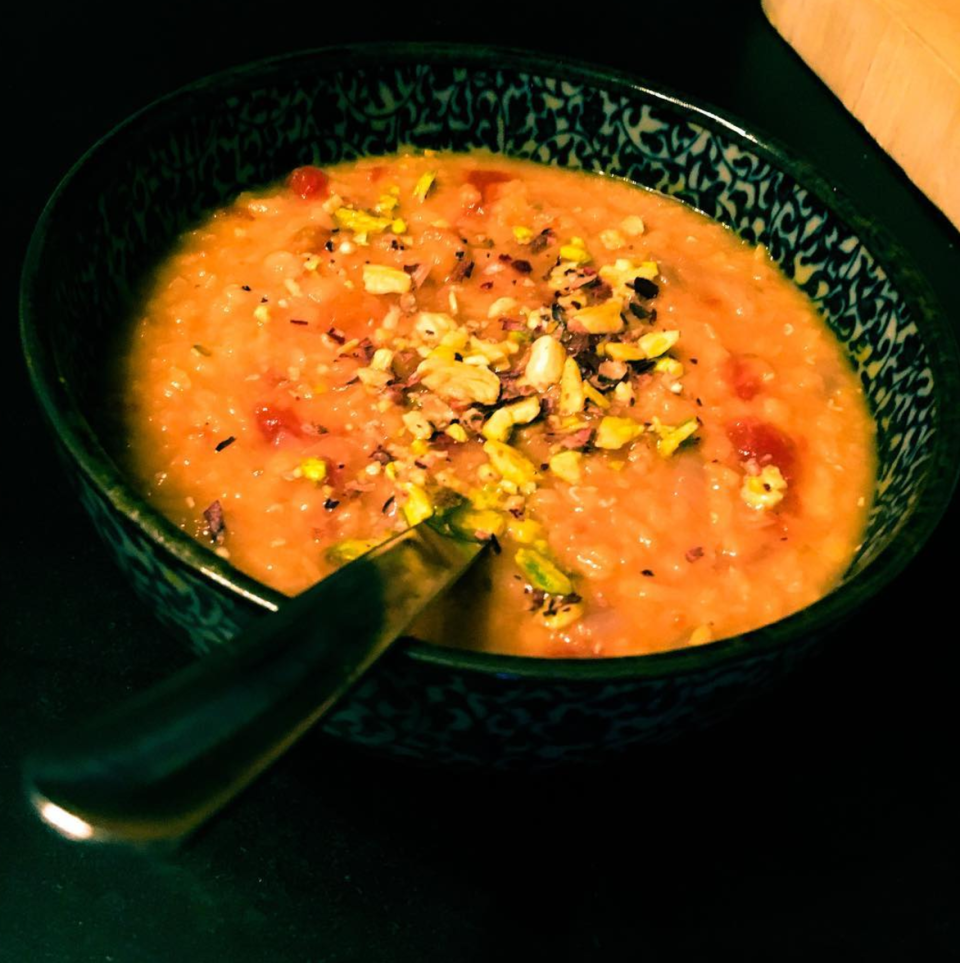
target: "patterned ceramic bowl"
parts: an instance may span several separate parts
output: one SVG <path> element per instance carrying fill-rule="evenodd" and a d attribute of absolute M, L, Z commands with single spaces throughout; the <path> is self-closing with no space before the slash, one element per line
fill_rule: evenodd
<path fill-rule="evenodd" d="M 822 602 L 767 628 L 693 649 L 620 659 L 554 661 L 475 654 L 413 642 L 397 646 L 323 724 L 328 733 L 354 742 L 432 761 L 509 765 L 557 762 L 669 737 L 729 713 L 738 701 L 784 674 L 859 605 L 891 580 L 918 550 L 949 502 L 960 456 L 958 350 L 949 326 L 897 252 L 811 171 L 717 115 L 614 74 L 501 51 L 395 45 L 328 49 L 238 69 L 192 85 L 146 108 L 105 137 L 70 171 L 44 211 L 29 250 L 21 293 L 23 337 L 33 383 L 94 523 L 144 601 L 199 652 L 226 643 L 244 624 L 283 603 L 281 596 L 237 571 L 161 517 L 130 488 L 101 441 L 110 429 L 97 402 L 106 364 L 133 288 L 173 239 L 207 210 L 300 166 L 393 151 L 403 144 L 463 150 L 480 147 L 545 163 L 609 172 L 684 200 L 722 222 L 751 243 L 763 242 L 779 265 L 817 304 L 853 359 L 878 421 L 879 477 L 866 539 L 842 585 Z"/>

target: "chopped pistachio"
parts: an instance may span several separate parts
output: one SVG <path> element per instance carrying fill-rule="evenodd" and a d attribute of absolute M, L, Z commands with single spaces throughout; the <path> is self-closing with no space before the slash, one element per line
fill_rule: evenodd
<path fill-rule="evenodd" d="M 568 357 L 564 362 L 560 383 L 559 414 L 564 415 L 575 415 L 583 410 L 585 403 L 585 394 L 581 374 L 575 359 Z"/>
<path fill-rule="evenodd" d="M 514 424 L 510 415 L 506 408 L 501 408 L 494 412 L 487 420 L 484 424 L 481 431 L 484 436 L 489 439 L 501 441 L 507 441 L 512 430 Z"/>
<path fill-rule="evenodd" d="M 454 354 L 464 351 L 472 336 L 469 333 L 465 328 L 458 328 L 443 334 L 440 344 L 453 350 Z"/>
<path fill-rule="evenodd" d="M 399 200 L 397 196 L 391 193 L 386 193 L 381 195 L 376 205 L 376 211 L 381 214 L 391 213 L 399 204 Z"/>
<path fill-rule="evenodd" d="M 527 244 L 533 239 L 534 233 L 530 228 L 523 226 L 516 226 L 512 228 L 513 234 L 518 243 L 523 244 Z"/>
<path fill-rule="evenodd" d="M 370 213 L 341 205 L 333 212 L 333 216 L 339 227 L 352 231 L 358 234 L 380 233 L 386 230 L 391 224 L 391 219 L 386 217 L 379 217 Z"/>
<path fill-rule="evenodd" d="M 585 398 L 596 406 L 604 410 L 609 409 L 610 403 L 608 399 L 588 382 L 583 382 L 582 387 Z"/>
<path fill-rule="evenodd" d="M 559 630 L 567 627 L 582 618 L 584 611 L 582 603 L 564 603 L 554 612 L 544 612 L 542 617 L 545 627 L 551 630 Z"/>
<path fill-rule="evenodd" d="M 500 297 L 493 302 L 490 306 L 487 313 L 488 318 L 496 318 L 507 314 L 518 307 L 518 302 L 513 297 Z"/>
<path fill-rule="evenodd" d="M 543 335 L 535 341 L 531 347 L 530 357 L 525 368 L 525 378 L 535 389 L 542 392 L 560 381 L 564 368 L 564 363 L 567 357 L 566 351 L 557 339 L 549 335 Z"/>
<path fill-rule="evenodd" d="M 394 357 L 394 352 L 386 348 L 380 348 L 375 351 L 371 361 L 370 366 L 376 370 L 384 372 L 390 371 Z"/>
<path fill-rule="evenodd" d="M 757 510 L 766 510 L 774 507 L 782 501 L 787 487 L 787 483 L 778 467 L 774 465 L 767 465 L 756 475 L 750 474 L 746 475 L 740 492 L 742 500 L 751 508 Z"/>
<path fill-rule="evenodd" d="M 395 293 L 402 294 L 411 290 L 412 280 L 410 276 L 403 271 L 385 265 L 365 264 L 363 268 L 363 283 L 366 291 L 373 294 L 388 294 Z"/>
<path fill-rule="evenodd" d="M 488 508 L 499 509 L 503 508 L 504 499 L 503 494 L 495 482 L 498 476 L 489 465 L 485 465 L 477 472 L 481 477 L 485 474 L 489 473 L 489 479 L 483 477 L 482 480 L 490 482 L 479 489 L 472 489 L 467 496 L 473 508 L 484 509 Z"/>
<path fill-rule="evenodd" d="M 629 406 L 635 402 L 636 397 L 634 389 L 632 385 L 629 381 L 625 380 L 618 383 L 613 390 L 613 395 L 616 401 L 621 404 Z"/>
<path fill-rule="evenodd" d="M 588 333 L 595 334 L 616 333 L 623 329 L 624 323 L 621 314 L 622 306 L 619 298 L 613 297 L 599 304 L 582 308 L 574 313 L 573 317 Z"/>
<path fill-rule="evenodd" d="M 461 424 L 452 424 L 445 429 L 445 433 L 455 441 L 462 443 L 468 441 L 468 436 L 466 431 Z"/>
<path fill-rule="evenodd" d="M 568 595 L 573 592 L 573 585 L 569 577 L 554 563 L 547 557 L 534 549 L 526 548 L 520 548 L 515 555 L 516 563 L 533 587 L 551 594 Z"/>
<path fill-rule="evenodd" d="M 638 263 L 626 258 L 619 258 L 612 264 L 604 265 L 599 272 L 601 278 L 611 286 L 615 297 L 623 302 L 630 300 L 634 294 L 633 284 L 637 277 L 652 279 L 658 275 L 658 264 L 653 261 L 646 261 Z"/>
<path fill-rule="evenodd" d="M 434 312 L 419 312 L 414 323 L 414 330 L 426 343 L 437 343 L 447 334 L 453 332 L 457 329 L 457 323 L 449 314 Z"/>
<path fill-rule="evenodd" d="M 657 450 L 661 457 L 668 458 L 672 456 L 680 445 L 695 434 L 699 427 L 699 422 L 697 418 L 688 419 L 677 426 L 663 425 L 658 418 L 653 418 L 652 430 L 658 435 Z"/>
<path fill-rule="evenodd" d="M 446 516 L 445 520 L 449 527 L 454 533 L 470 538 L 476 537 L 480 533 L 490 536 L 500 536 L 506 528 L 506 519 L 502 513 L 489 509 L 477 509 L 469 505 L 464 505 L 457 508 Z"/>
<path fill-rule="evenodd" d="M 395 235 L 403 235 L 407 230 L 407 224 L 405 220 L 401 218 L 395 218 L 390 225 L 390 231 Z"/>
<path fill-rule="evenodd" d="M 618 250 L 625 246 L 626 242 L 622 234 L 618 231 L 614 229 L 610 229 L 600 232 L 599 236 L 602 243 L 607 250 Z"/>
<path fill-rule="evenodd" d="M 647 359 L 656 358 L 666 353 L 676 344 L 680 336 L 679 331 L 673 330 L 651 332 L 642 336 L 637 343 L 644 352 Z"/>
<path fill-rule="evenodd" d="M 500 381 L 496 374 L 487 368 L 431 355 L 418 366 L 417 371 L 422 376 L 422 384 L 445 400 L 450 401 L 491 405 L 496 403 L 500 393 Z"/>
<path fill-rule="evenodd" d="M 496 367 L 503 367 L 508 366 L 511 358 L 519 350 L 515 343 L 508 341 L 488 341 L 471 336 L 469 340 L 469 349 L 472 355 L 464 358 L 464 362 L 486 364 Z"/>
<path fill-rule="evenodd" d="M 520 544 L 530 545 L 543 539 L 545 532 L 542 524 L 533 519 L 516 519 L 511 517 L 507 522 L 507 535 Z"/>
<path fill-rule="evenodd" d="M 412 527 L 429 518 L 434 514 L 434 506 L 427 492 L 420 486 L 412 483 L 408 483 L 401 486 L 407 495 L 407 499 L 403 506 L 402 510 L 408 525 Z"/>
<path fill-rule="evenodd" d="M 519 487 L 529 486 L 539 480 L 540 476 L 535 467 L 523 454 L 505 443 L 495 440 L 487 440 L 483 447 L 484 452 L 488 455 L 491 465 L 503 479 L 514 484 Z"/>
<path fill-rule="evenodd" d="M 619 449 L 635 440 L 644 430 L 642 425 L 630 418 L 606 416 L 600 422 L 593 442 L 596 447 L 611 450 Z"/>
<path fill-rule="evenodd" d="M 329 547 L 325 553 L 328 561 L 334 564 L 342 565 L 355 560 L 382 543 L 382 539 L 346 539 Z"/>
<path fill-rule="evenodd" d="M 605 355 L 615 361 L 630 362 L 646 360 L 646 353 L 637 343 L 613 342 L 609 342 L 604 347 L 604 351 Z"/>
<path fill-rule="evenodd" d="M 301 476 L 315 483 L 321 483 L 328 477 L 327 464 L 323 459 L 315 457 L 307 457 L 302 460 L 299 466 Z"/>
<path fill-rule="evenodd" d="M 535 395 L 531 395 L 513 403 L 507 406 L 504 410 L 509 410 L 515 424 L 520 425 L 530 423 L 539 416 L 541 409 L 541 403 L 539 398 Z"/>
<path fill-rule="evenodd" d="M 590 262 L 592 258 L 586 249 L 585 241 L 579 237 L 572 237 L 568 243 L 561 246 L 559 252 L 560 256 L 563 260 L 572 262 L 576 265 L 582 265 Z"/>
<path fill-rule="evenodd" d="M 673 378 L 680 378 L 684 372 L 684 368 L 682 363 L 673 358 L 667 357 L 661 357 L 656 362 L 654 366 L 654 370 L 667 375 Z"/>
<path fill-rule="evenodd" d="M 417 457 L 424 455 L 429 451 L 428 440 L 421 438 L 415 438 L 410 447 L 412 454 Z"/>
<path fill-rule="evenodd" d="M 412 410 L 402 414 L 402 420 L 406 428 L 414 438 L 423 439 L 428 439 L 433 435 L 434 427 L 430 421 L 421 412 Z"/>
<path fill-rule="evenodd" d="M 485 438 L 492 440 L 503 442 L 507 441 L 514 425 L 527 424 L 535 419 L 540 413 L 541 404 L 538 397 L 531 395 L 521 400 L 497 409 L 483 425 L 481 432 Z"/>
<path fill-rule="evenodd" d="M 357 376 L 362 383 L 367 387 L 379 389 L 385 387 L 392 379 L 392 372 L 379 370 L 371 366 L 366 368 L 361 368 L 357 370 Z"/>
<path fill-rule="evenodd" d="M 549 468 L 558 477 L 572 485 L 580 484 L 581 478 L 581 463 L 583 456 L 579 451 L 570 450 L 557 453 L 549 459 Z"/>
<path fill-rule="evenodd" d="M 416 184 L 413 190 L 413 194 L 414 198 L 423 203 L 434 184 L 438 173 L 437 170 L 430 170 L 421 175 Z"/>

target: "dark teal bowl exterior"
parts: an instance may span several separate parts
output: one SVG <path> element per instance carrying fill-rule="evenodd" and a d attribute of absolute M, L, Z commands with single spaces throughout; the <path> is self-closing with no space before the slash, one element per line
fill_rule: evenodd
<path fill-rule="evenodd" d="M 721 221 L 751 243 L 764 243 L 781 267 L 812 299 L 846 347 L 877 418 L 879 467 L 876 497 L 864 543 L 842 585 L 821 602 L 770 627 L 694 649 L 623 659 L 550 661 L 462 652 L 413 642 L 398 645 L 322 724 L 327 733 L 369 747 L 437 763 L 513 766 L 580 760 L 642 742 L 661 741 L 729 714 L 739 702 L 775 682 L 899 572 L 917 551 L 950 501 L 960 461 L 960 365 L 954 333 L 901 253 L 806 167 L 713 113 L 607 72 L 553 63 L 506 51 L 409 45 L 320 50 L 240 69 L 193 85 L 141 111 L 94 147 L 68 174 L 41 217 L 28 255 L 22 289 L 22 331 L 33 383 L 95 525 L 143 600 L 198 652 L 224 644 L 249 621 L 282 604 L 282 597 L 245 576 L 162 518 L 133 491 L 100 440 L 108 429 L 101 410 L 105 366 L 140 280 L 180 232 L 240 190 L 270 182 L 295 167 L 393 151 L 403 145 L 459 149 L 482 148 L 548 163 L 606 172 L 677 197 Z"/>

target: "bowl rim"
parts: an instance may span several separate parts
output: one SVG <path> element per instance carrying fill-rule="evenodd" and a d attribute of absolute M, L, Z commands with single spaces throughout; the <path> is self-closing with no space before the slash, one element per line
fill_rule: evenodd
<path fill-rule="evenodd" d="M 359 66 L 420 63 L 476 69 L 510 69 L 593 86 L 616 93 L 637 95 L 749 146 L 750 150 L 779 168 L 854 232 L 895 286 L 914 308 L 914 320 L 923 333 L 938 392 L 933 447 L 921 491 L 902 529 L 864 569 L 812 605 L 766 626 L 699 646 L 633 656 L 578 658 L 551 658 L 470 651 L 412 640 L 399 648 L 413 660 L 463 672 L 570 682 L 634 680 L 710 671 L 748 656 L 783 653 L 796 641 L 828 632 L 900 573 L 917 554 L 948 507 L 960 473 L 960 350 L 957 337 L 925 278 L 888 230 L 861 215 L 853 203 L 793 150 L 730 113 L 616 69 L 504 47 L 445 43 L 381 43 L 322 46 L 239 65 L 191 82 L 159 98 L 124 119 L 93 144 L 67 171 L 47 202 L 33 231 L 23 264 L 20 293 L 21 339 L 32 387 L 57 438 L 90 484 L 130 523 L 197 576 L 266 611 L 276 611 L 286 597 L 255 580 L 186 535 L 139 496 L 101 444 L 57 370 L 52 349 L 35 312 L 48 232 L 78 175 L 105 149 L 143 126 L 151 127 L 178 113 L 181 102 L 198 103 L 296 72 L 315 73 Z"/>

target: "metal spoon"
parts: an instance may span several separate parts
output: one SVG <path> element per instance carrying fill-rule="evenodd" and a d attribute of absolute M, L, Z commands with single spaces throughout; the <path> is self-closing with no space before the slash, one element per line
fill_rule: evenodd
<path fill-rule="evenodd" d="M 224 647 L 111 712 L 61 736 L 26 761 L 29 798 L 43 820 L 71 839 L 141 843 L 176 840 L 191 832 L 226 804 L 324 715 L 393 642 L 427 604 L 464 573 L 482 549 L 482 544 L 445 537 L 422 523 L 345 566 L 255 624 Z"/>

